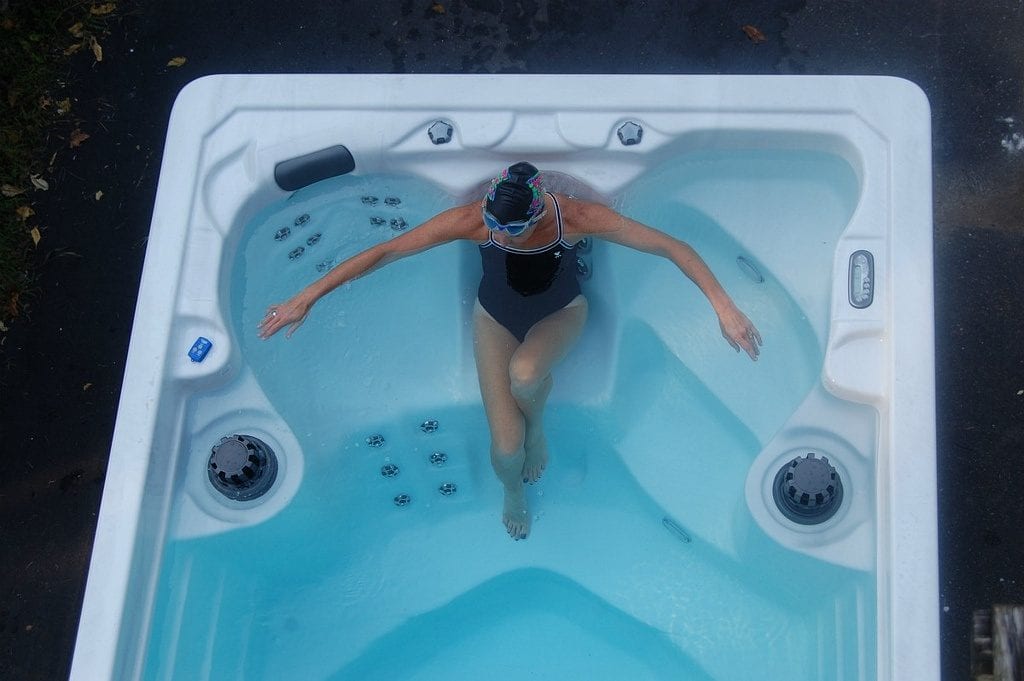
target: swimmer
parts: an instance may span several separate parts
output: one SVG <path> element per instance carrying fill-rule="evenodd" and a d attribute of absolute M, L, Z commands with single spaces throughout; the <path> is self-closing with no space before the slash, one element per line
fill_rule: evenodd
<path fill-rule="evenodd" d="M 580 240 L 598 238 L 669 259 L 703 292 L 717 315 L 724 338 L 737 352 L 742 351 L 756 361 L 763 341 L 754 324 L 739 310 L 693 247 L 658 230 L 628 218 L 603 205 L 545 191 L 542 174 L 531 163 L 519 162 L 507 168 L 493 180 L 483 200 L 443 211 L 412 230 L 351 257 L 283 303 L 271 305 L 259 326 L 259 335 L 265 339 L 286 328 L 288 338 L 301 326 L 318 300 L 341 285 L 398 260 L 453 241 L 464 240 L 478 244 L 484 269 L 473 311 L 474 351 L 482 399 L 491 436 L 490 461 L 504 491 L 502 522 L 512 539 L 525 539 L 531 528 L 524 484 L 538 481 L 549 460 L 543 425 L 544 406 L 552 387 L 551 369 L 563 359 L 580 336 L 589 310 L 577 279 L 576 250 Z"/>

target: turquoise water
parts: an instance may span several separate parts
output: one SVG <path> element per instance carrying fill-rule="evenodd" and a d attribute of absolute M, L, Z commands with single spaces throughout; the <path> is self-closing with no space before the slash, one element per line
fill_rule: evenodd
<path fill-rule="evenodd" d="M 480 265 L 473 246 L 452 243 L 347 285 L 322 302 L 292 340 L 258 341 L 254 326 L 266 308 L 318 276 L 317 264 L 336 261 L 392 235 L 392 218 L 412 224 L 455 202 L 422 181 L 398 177 L 340 178 L 309 188 L 265 210 L 246 227 L 232 274 L 232 320 L 248 364 L 303 446 L 305 477 L 291 505 L 261 525 L 203 538 L 168 542 L 144 668 L 146 679 L 780 679 L 872 678 L 874 667 L 874 575 L 842 569 L 781 549 L 757 528 L 745 506 L 742 489 L 750 461 L 806 395 L 821 370 L 823 323 L 815 310 L 829 291 L 791 291 L 774 273 L 781 241 L 835 241 L 856 204 L 856 180 L 842 161 L 822 154 L 743 153 L 689 156 L 657 170 L 618 199 L 617 208 L 693 243 L 765 337 L 765 356 L 756 364 L 734 354 L 721 338 L 709 305 L 670 264 L 600 243 L 586 256 L 595 276 L 585 284 L 593 312 L 580 346 L 560 368 L 547 420 L 552 465 L 529 497 L 535 525 L 527 542 L 510 542 L 499 524 L 500 490 L 487 461 L 487 428 L 479 403 L 468 322 Z M 807 278 L 830 276 L 831 253 L 820 263 L 801 255 Z M 766 281 L 756 284 L 734 261 L 741 253 L 758 267 Z M 665 517 L 686 533 L 689 543 L 663 525 Z M 743 236 L 752 220 L 767 234 Z M 436 433 L 419 429 L 427 418 L 438 421 Z M 399 467 L 395 478 L 380 475 L 385 464 Z M 365 442 L 374 433 L 385 437 L 379 449 Z M 443 467 L 430 462 L 435 452 L 446 454 Z M 280 242 L 273 237 L 285 225 L 292 233 Z M 412 500 L 401 508 L 392 501 L 400 493 Z M 303 255 L 287 257 L 301 243 Z"/>

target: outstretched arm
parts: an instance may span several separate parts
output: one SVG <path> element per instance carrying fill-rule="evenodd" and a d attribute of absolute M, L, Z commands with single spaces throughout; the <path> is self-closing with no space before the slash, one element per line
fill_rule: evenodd
<path fill-rule="evenodd" d="M 762 342 L 761 336 L 752 322 L 737 307 L 697 252 L 686 243 L 657 230 L 622 215 L 600 204 L 574 201 L 575 205 L 569 214 L 571 231 L 583 235 L 591 235 L 645 252 L 662 256 L 672 261 L 685 275 L 697 285 L 707 298 L 718 316 L 723 336 L 736 351 L 744 350 L 752 360 L 757 360 Z"/>
<path fill-rule="evenodd" d="M 480 216 L 478 202 L 446 210 L 398 237 L 378 244 L 357 254 L 337 265 L 324 275 L 283 303 L 271 305 L 259 325 L 259 335 L 265 340 L 287 326 L 286 337 L 290 337 L 305 320 L 314 304 L 321 298 L 343 284 L 398 260 L 424 251 L 438 245 L 458 239 L 474 238 L 483 227 Z"/>

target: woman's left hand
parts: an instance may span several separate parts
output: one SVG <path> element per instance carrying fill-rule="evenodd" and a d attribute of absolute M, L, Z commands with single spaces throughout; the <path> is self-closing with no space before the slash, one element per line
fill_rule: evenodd
<path fill-rule="evenodd" d="M 744 350 L 754 362 L 758 359 L 762 339 L 757 329 L 749 319 L 735 305 L 731 305 L 719 315 L 719 319 L 722 335 L 737 352 Z"/>

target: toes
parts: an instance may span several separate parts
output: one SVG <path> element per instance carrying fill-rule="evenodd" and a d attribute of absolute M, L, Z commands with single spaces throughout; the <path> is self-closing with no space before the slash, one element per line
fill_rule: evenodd
<path fill-rule="evenodd" d="M 544 467 L 525 471 L 525 476 L 523 480 L 524 483 L 534 484 L 538 482 L 542 476 L 544 472 Z"/>
<path fill-rule="evenodd" d="M 512 539 L 516 541 L 527 538 L 528 534 L 528 527 L 523 523 L 516 522 L 510 519 L 505 519 L 504 523 L 506 527 L 507 532 Z"/>

